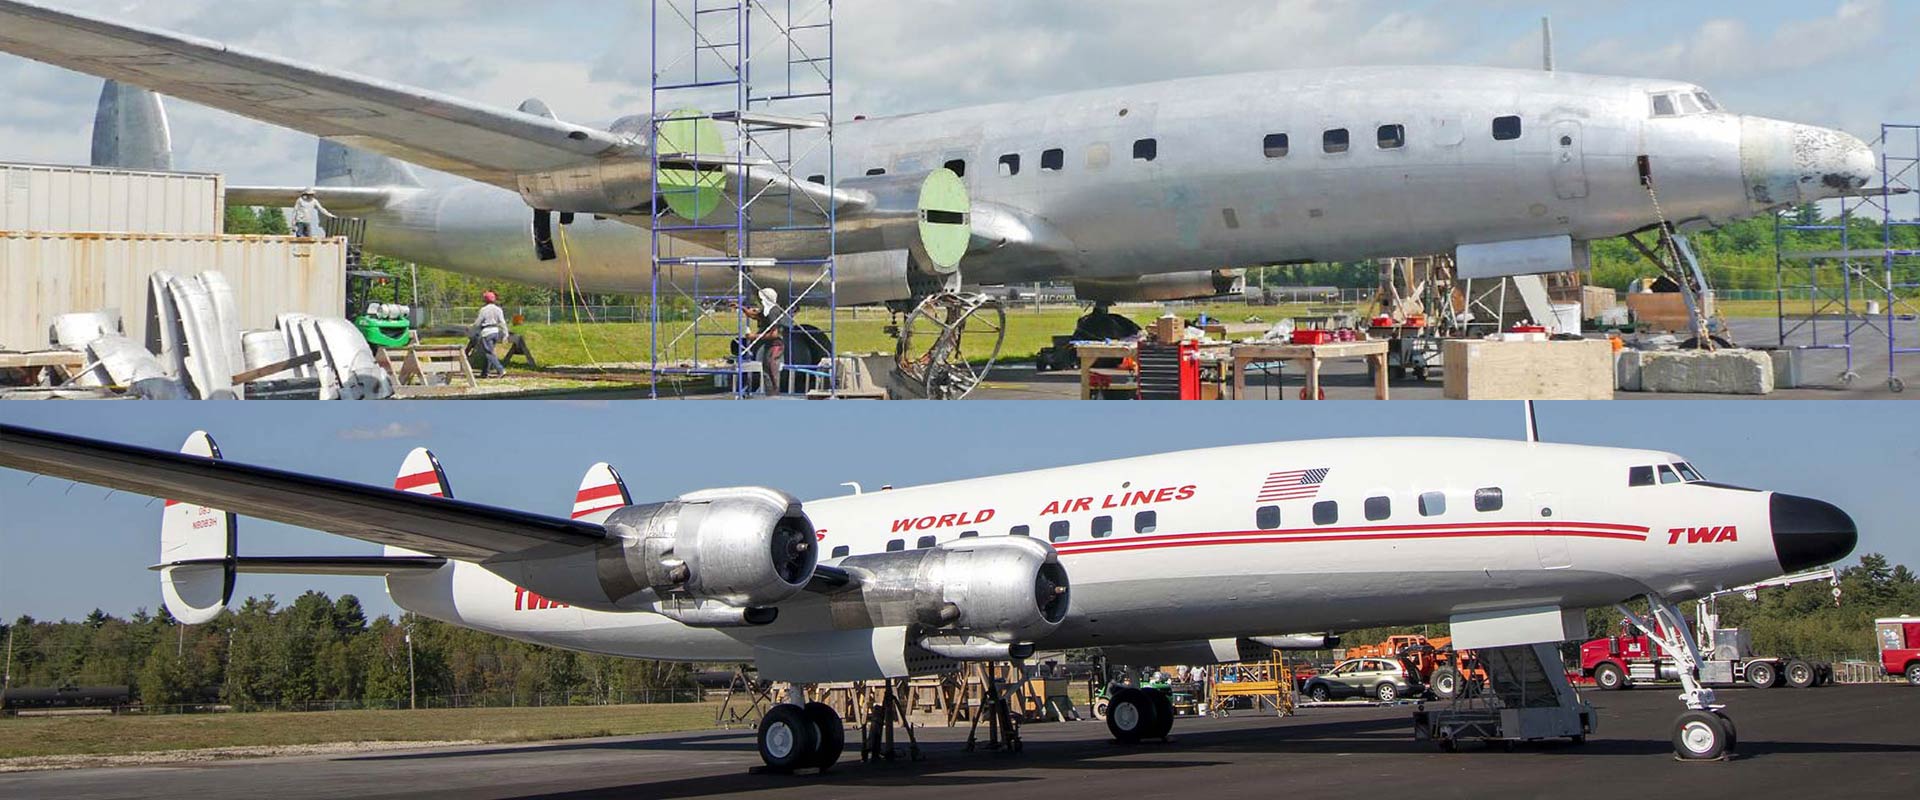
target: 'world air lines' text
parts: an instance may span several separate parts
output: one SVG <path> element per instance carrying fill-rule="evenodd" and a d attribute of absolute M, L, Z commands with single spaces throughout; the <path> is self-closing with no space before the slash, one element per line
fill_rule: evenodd
<path fill-rule="evenodd" d="M 1669 545 L 1681 544 L 1683 539 L 1685 544 L 1706 544 L 1738 541 L 1737 526 L 1718 527 L 1670 528 Z"/>
<path fill-rule="evenodd" d="M 1051 501 L 1039 512 L 1039 516 L 1046 517 L 1103 510 L 1109 510 L 1192 500 L 1198 494 L 1196 485 L 1121 492 L 1098 497 L 1080 497 Z M 997 516 L 997 509 L 984 509 L 976 511 L 897 519 L 892 522 L 892 533 L 900 533 L 915 530 L 928 530 L 985 524 Z"/>

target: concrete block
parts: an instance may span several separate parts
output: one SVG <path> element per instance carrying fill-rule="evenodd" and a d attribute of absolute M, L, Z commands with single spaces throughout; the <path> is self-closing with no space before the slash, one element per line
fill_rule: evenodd
<path fill-rule="evenodd" d="M 1713 351 L 1665 351 L 1644 353 L 1642 384 L 1643 391 L 1654 393 L 1744 395 L 1767 395 L 1775 391 L 1773 359 L 1766 354 L 1747 350 Z"/>
<path fill-rule="evenodd" d="M 1801 387 L 1801 379 L 1804 351 L 1796 349 L 1792 350 L 1775 350 L 1767 352 L 1773 361 L 1774 382 L 1776 390 L 1795 389 Z"/>
<path fill-rule="evenodd" d="M 1613 400 L 1615 382 L 1612 346 L 1609 341 L 1531 342 L 1455 340 L 1444 343 L 1445 397 L 1456 400 Z"/>
<path fill-rule="evenodd" d="M 1633 350 L 1626 350 L 1616 355 L 1616 378 L 1618 391 L 1639 392 L 1643 391 L 1643 372 L 1645 353 Z"/>

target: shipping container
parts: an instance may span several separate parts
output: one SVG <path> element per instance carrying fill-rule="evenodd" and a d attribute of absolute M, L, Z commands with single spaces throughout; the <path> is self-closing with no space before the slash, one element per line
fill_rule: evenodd
<path fill-rule="evenodd" d="M 61 314 L 116 309 L 127 333 L 139 339 L 144 334 L 149 276 L 159 270 L 187 276 L 211 269 L 222 272 L 235 289 L 244 329 L 273 329 L 278 314 L 294 312 L 337 317 L 345 312 L 346 239 L 318 240 L 255 236 L 197 236 L 74 234 L 24 234 L 0 232 L 0 350 L 36 350 L 48 347 L 51 322 Z"/>
<path fill-rule="evenodd" d="M 80 167 L 0 164 L 0 232 L 35 233 L 62 233 L 71 232 L 135 234 L 212 235 L 224 233 L 224 179 L 217 175 L 123 171 Z"/>

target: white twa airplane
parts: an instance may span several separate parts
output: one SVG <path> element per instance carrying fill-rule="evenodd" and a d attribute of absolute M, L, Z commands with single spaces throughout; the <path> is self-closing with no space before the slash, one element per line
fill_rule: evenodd
<path fill-rule="evenodd" d="M 1677 724 L 1676 748 L 1684 758 L 1716 758 L 1729 747 L 1730 724 L 1685 665 L 1699 657 L 1676 602 L 1845 558 L 1858 541 L 1854 521 L 1824 501 L 1709 482 L 1679 454 L 1531 442 L 1451 439 L 1372 439 L 1275 443 L 1161 455 L 806 502 L 765 487 L 704 491 L 661 503 L 637 504 L 612 468 L 599 464 L 586 475 L 568 518 L 505 510 L 453 499 L 441 465 L 424 449 L 410 455 L 392 490 L 223 461 L 210 437 L 196 433 L 178 454 L 0 424 L 0 465 L 167 499 L 160 569 L 167 608 L 185 623 L 207 622 L 228 603 L 237 572 L 384 575 L 393 601 L 417 614 L 526 641 L 594 653 L 674 661 L 755 663 L 764 679 L 802 683 L 890 679 L 954 669 L 960 662 L 1025 658 L 1035 648 L 1122 647 L 1146 663 L 1212 663 L 1262 657 L 1263 645 L 1320 647 L 1315 638 L 1272 634 L 1448 621 L 1461 648 L 1514 648 L 1584 637 L 1584 610 L 1647 597 L 1654 617 L 1635 621 L 1681 660 L 1688 709 Z M 760 754 L 773 768 L 830 767 L 839 756 L 843 726 L 834 711 L 795 695 L 761 721 Z M 236 555 L 232 515 L 244 514 L 386 545 L 385 557 L 265 558 Z M 1116 693 L 1108 727 L 1122 742 L 1166 736 L 1173 717 L 1159 692 Z"/>
<path fill-rule="evenodd" d="M 1460 67 L 1344 67 L 1191 79 L 1097 90 L 1021 102 L 843 123 L 835 133 L 843 180 L 824 164 L 800 164 L 792 171 L 728 165 L 729 186 L 839 212 L 837 302 L 911 304 L 937 293 L 965 286 L 1071 279 L 1085 300 L 1158 301 L 1216 296 L 1232 286 L 1234 268 L 1457 251 L 1462 277 L 1485 278 L 1584 268 L 1588 242 L 1671 226 L 1688 231 L 1859 191 L 1879 173 L 1873 149 L 1844 132 L 1730 113 L 1700 86 L 1679 81 Z M 0 0 L 0 50 L 322 137 L 317 195 L 333 211 L 365 218 L 372 252 L 484 276 L 598 292 L 647 293 L 652 286 L 650 232 L 657 216 L 670 238 L 711 247 L 714 233 L 685 230 L 696 202 L 672 183 L 685 154 L 663 154 L 666 196 L 656 198 L 650 116 L 627 117 L 605 128 L 564 123 L 536 100 L 514 111 L 185 36 L 10 0 Z M 661 263 L 661 280 L 685 290 L 733 284 L 734 266 Z M 753 238 L 754 257 L 815 255 L 819 245 L 768 231 Z M 239 187 L 231 199 L 248 205 L 290 205 L 305 188 Z M 407 163 L 469 179 L 450 189 L 423 188 Z M 712 118 L 667 120 L 703 129 L 667 141 L 722 142 Z M 554 230 L 566 231 L 567 264 L 552 264 Z M 787 287 L 792 275 L 749 275 L 762 286 Z M 785 213 L 756 225 L 795 226 Z"/>

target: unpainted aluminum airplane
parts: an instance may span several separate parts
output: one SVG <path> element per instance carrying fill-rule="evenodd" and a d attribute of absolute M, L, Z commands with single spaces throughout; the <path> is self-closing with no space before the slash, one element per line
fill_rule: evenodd
<path fill-rule="evenodd" d="M 1730 749 L 1731 724 L 1692 670 L 1700 658 L 1677 602 L 1842 559 L 1857 545 L 1857 526 L 1843 510 L 1819 500 L 1711 483 L 1680 454 L 1520 441 L 1392 438 L 1274 443 L 1162 455 L 810 501 L 762 487 L 702 491 L 661 503 L 637 503 L 612 467 L 597 464 L 582 483 L 569 516 L 546 516 L 454 500 L 442 466 L 423 449 L 407 458 L 392 490 L 224 461 L 210 437 L 197 432 L 179 454 L 0 424 L 0 465 L 166 499 L 159 570 L 167 608 L 187 624 L 208 621 L 230 602 L 236 573 L 383 575 L 396 604 L 431 618 L 540 644 L 617 656 L 696 662 L 753 662 L 764 680 L 806 683 L 893 679 L 952 670 L 964 662 L 1026 658 L 1035 648 L 1123 648 L 1140 663 L 1218 663 L 1260 658 L 1274 648 L 1324 646 L 1324 635 L 1276 634 L 1450 621 L 1456 646 L 1488 652 L 1584 637 L 1586 610 L 1647 598 L 1652 617 L 1629 616 L 1678 659 L 1687 708 L 1674 727 L 1682 758 L 1716 758 Z M 844 732 L 836 712 L 795 692 L 761 720 L 760 755 L 776 769 L 833 766 Z M 234 513 L 315 529 L 387 546 L 385 556 L 283 558 L 236 555 Z M 1130 689 L 1113 694 L 1107 726 L 1124 743 L 1165 736 L 1174 719 L 1162 693 Z"/>
<path fill-rule="evenodd" d="M 1676 81 L 1460 67 L 1338 68 L 1185 79 L 1009 103 L 846 123 L 837 130 L 838 162 L 865 174 L 825 186 L 799 176 L 825 168 L 725 167 L 736 185 L 838 210 L 838 303 L 910 303 L 961 284 L 980 285 L 1070 279 L 1089 300 L 1156 301 L 1217 295 L 1232 284 L 1231 268 L 1457 251 L 1462 277 L 1481 278 L 1575 270 L 1585 265 L 1588 242 L 1651 230 L 1691 230 L 1860 191 L 1878 172 L 1872 148 L 1843 132 L 1731 113 L 1698 85 Z M 678 212 L 677 193 L 656 199 L 651 116 L 628 117 L 605 129 L 561 122 L 540 102 L 504 109 L 175 34 L 10 0 L 0 0 L 0 51 L 112 79 L 321 137 L 318 196 L 336 213 L 365 217 L 371 251 L 483 276 L 600 292 L 647 292 L 651 284 L 649 233 L 660 200 Z M 737 265 L 661 264 L 663 281 L 681 287 L 730 284 Z M 236 188 L 235 203 L 287 205 L 303 188 Z M 448 189 L 425 189 L 409 167 L 392 159 L 447 172 L 471 181 Z M 768 234 L 752 255 L 774 257 L 810 246 Z M 545 261 L 557 217 L 570 244 L 565 266 Z M 693 125 L 671 142 L 717 139 L 712 121 L 675 119 Z M 695 245 L 715 243 L 699 233 L 674 233 Z M 754 276 L 763 286 L 787 286 L 781 276 Z"/>

